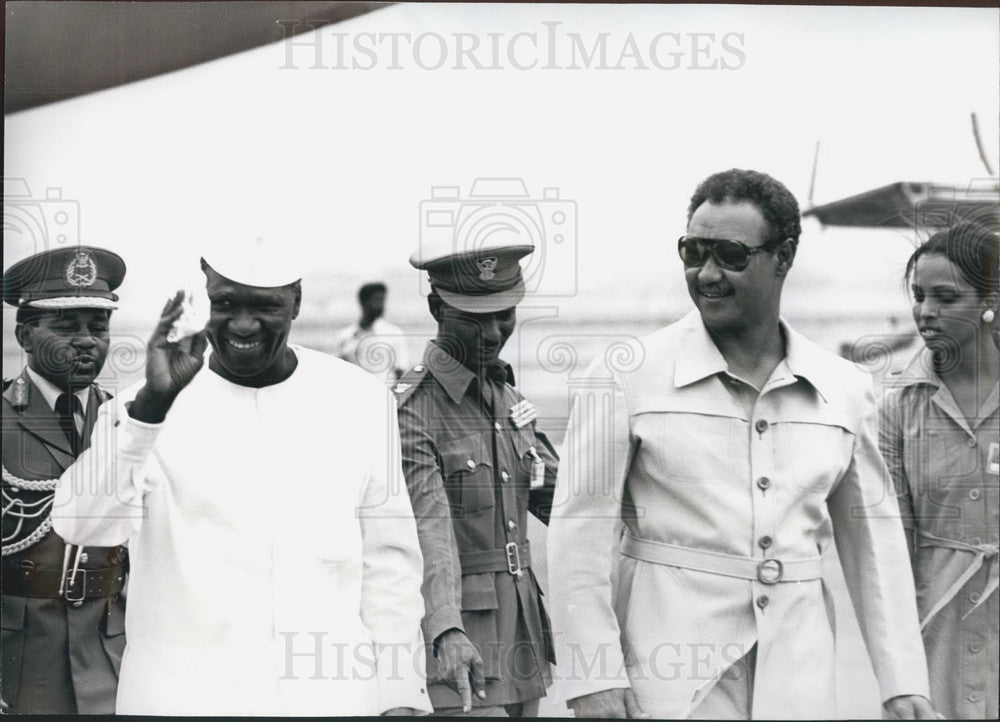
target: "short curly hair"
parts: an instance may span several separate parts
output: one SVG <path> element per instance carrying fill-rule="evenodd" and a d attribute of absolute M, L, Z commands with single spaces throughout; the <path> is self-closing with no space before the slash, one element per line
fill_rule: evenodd
<path fill-rule="evenodd" d="M 689 222 L 697 209 L 706 201 L 716 204 L 745 201 L 753 203 L 761 212 L 769 225 L 772 235 L 767 242 L 776 242 L 790 237 L 797 243 L 801 234 L 800 211 L 796 199 L 784 185 L 772 177 L 762 172 L 734 168 L 711 175 L 698 186 L 692 197 L 688 208 L 687 217 Z"/>

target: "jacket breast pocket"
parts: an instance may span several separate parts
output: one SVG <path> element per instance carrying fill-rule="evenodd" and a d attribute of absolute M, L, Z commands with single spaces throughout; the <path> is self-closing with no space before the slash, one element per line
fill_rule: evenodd
<path fill-rule="evenodd" d="M 851 464 L 858 422 L 846 414 L 830 410 L 793 413 L 788 412 L 775 418 L 772 425 L 778 448 L 779 458 L 784 460 L 782 473 L 793 482 L 792 490 L 797 495 L 819 495 L 825 498 L 832 490 Z"/>
<path fill-rule="evenodd" d="M 492 573 L 462 576 L 462 588 L 461 615 L 467 636 L 476 646 L 484 660 L 484 671 L 486 679 L 499 679 L 499 640 L 497 612 L 499 605 Z"/>
<path fill-rule="evenodd" d="M 491 446 L 483 436 L 478 434 L 440 444 L 438 451 L 441 461 L 442 473 L 445 489 L 453 515 L 460 517 L 494 507 L 494 479 Z"/>

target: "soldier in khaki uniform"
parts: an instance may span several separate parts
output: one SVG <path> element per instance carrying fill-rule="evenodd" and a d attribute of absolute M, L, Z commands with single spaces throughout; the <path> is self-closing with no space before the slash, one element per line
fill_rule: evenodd
<path fill-rule="evenodd" d="M 118 298 L 114 291 L 124 279 L 125 265 L 118 255 L 99 248 L 73 247 L 39 253 L 15 264 L 3 276 L 3 301 L 17 307 L 16 339 L 27 357 L 27 366 L 17 378 L 3 381 L 2 699 L 13 713 L 114 714 L 119 665 L 125 645 L 123 588 L 126 570 L 126 548 L 68 546 L 50 527 L 55 482 L 88 444 L 99 406 L 111 397 L 95 382 L 109 349 L 109 318 Z"/>
<path fill-rule="evenodd" d="M 480 248 L 468 253 L 422 249 L 411 257 L 411 264 L 430 273 L 429 309 L 438 323 L 438 336 L 428 344 L 422 362 L 405 374 L 396 386 L 404 470 L 414 510 L 425 566 L 423 590 L 427 612 L 423 624 L 428 653 L 429 691 L 436 715 L 472 713 L 476 716 L 534 716 L 551 678 L 549 663 L 554 661 L 549 627 L 526 536 L 528 510 L 547 523 L 558 457 L 544 434 L 536 428 L 534 408 L 517 390 L 511 368 L 497 357 L 516 324 L 515 306 L 525 294 L 518 260 L 533 250 L 531 245 Z"/>

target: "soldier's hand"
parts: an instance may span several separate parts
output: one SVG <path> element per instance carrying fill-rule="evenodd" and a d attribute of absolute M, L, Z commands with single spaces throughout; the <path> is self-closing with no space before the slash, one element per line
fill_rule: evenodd
<path fill-rule="evenodd" d="M 895 696 L 884 703 L 885 716 L 891 719 L 944 719 L 944 716 L 935 711 L 927 698 L 919 695 Z"/>
<path fill-rule="evenodd" d="M 131 417 L 150 423 L 158 423 L 162 421 L 174 400 L 183 388 L 187 386 L 204 364 L 204 353 L 207 347 L 207 336 L 204 330 L 187 339 L 183 339 L 177 343 L 167 342 L 167 336 L 174 323 L 182 314 L 183 291 L 179 291 L 166 304 L 156 327 L 147 345 L 146 381 L 129 410 Z"/>
<path fill-rule="evenodd" d="M 643 712 L 636 701 L 634 693 L 631 689 L 611 689 L 589 694 L 569 700 L 567 704 L 573 711 L 576 718 L 633 718 L 646 719 L 650 716 Z"/>
<path fill-rule="evenodd" d="M 481 655 L 475 646 L 461 630 L 451 628 L 436 639 L 438 671 L 435 677 L 457 691 L 461 698 L 464 713 L 471 711 L 473 691 L 481 700 L 486 698 L 485 688 L 484 665 Z"/>

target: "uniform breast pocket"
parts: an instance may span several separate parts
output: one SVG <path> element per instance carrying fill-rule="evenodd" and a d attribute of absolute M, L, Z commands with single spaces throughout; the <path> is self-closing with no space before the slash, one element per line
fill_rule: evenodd
<path fill-rule="evenodd" d="M 444 443 L 439 446 L 438 451 L 440 457 L 445 489 L 453 514 L 459 517 L 494 507 L 494 479 L 491 448 L 487 439 L 480 435 L 473 435 Z"/>

